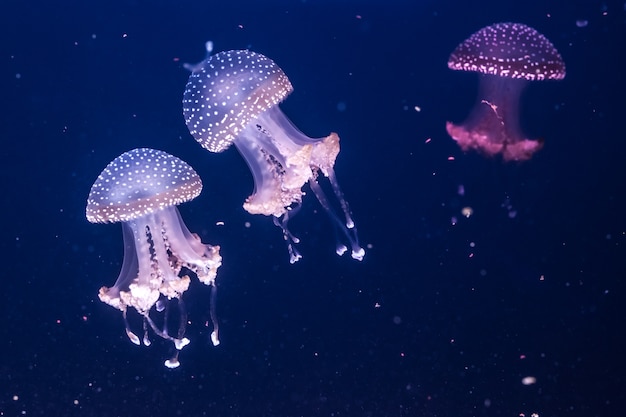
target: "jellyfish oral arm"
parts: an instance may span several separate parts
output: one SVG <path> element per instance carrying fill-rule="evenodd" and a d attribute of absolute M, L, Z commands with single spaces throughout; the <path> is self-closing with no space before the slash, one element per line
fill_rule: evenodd
<path fill-rule="evenodd" d="M 131 307 L 144 317 L 144 344 L 150 344 L 145 323 L 149 325 L 156 334 L 175 343 L 179 343 L 178 339 L 167 335 L 167 329 L 160 330 L 151 318 L 150 313 L 162 295 L 169 299 L 181 296 L 187 289 L 189 285 L 189 277 L 178 278 L 177 271 L 173 271 L 169 263 L 166 245 L 163 240 L 161 211 L 138 219 L 122 223 L 123 232 L 125 239 L 125 256 L 122 270 L 114 286 L 109 289 L 103 288 L 100 292 L 100 299 L 104 302 L 122 310 L 127 334 L 133 343 L 139 344 L 139 338 L 130 329 L 127 318 L 127 308 Z M 186 318 L 181 317 L 180 324 L 183 335 Z M 128 268 L 126 260 L 129 256 L 132 261 L 128 262 Z"/>
<path fill-rule="evenodd" d="M 287 245 L 291 264 L 302 258 L 295 246 L 299 241 L 290 231 L 288 227 L 289 219 L 294 216 L 300 206 L 303 194 L 302 187 L 308 182 L 313 192 L 322 206 L 332 219 L 333 225 L 338 227 L 350 243 L 353 259 L 362 260 L 365 252 L 359 244 L 356 230 L 348 204 L 343 195 L 333 169 L 335 161 L 340 149 L 338 136 L 334 133 L 324 138 L 309 138 L 297 129 L 277 106 L 263 113 L 252 123 L 246 126 L 234 142 L 250 168 L 255 182 L 255 191 L 246 201 L 244 208 L 252 214 L 274 215 L 274 223 L 281 228 Z M 320 176 L 327 177 L 343 212 L 344 220 L 334 211 L 318 182 Z M 345 245 L 338 243 L 336 251 L 341 256 L 347 249 Z"/>
<path fill-rule="evenodd" d="M 259 125 L 247 126 L 243 133 L 234 142 L 252 172 L 254 180 L 254 191 L 244 204 L 244 209 L 252 214 L 261 214 L 274 217 L 274 223 L 282 229 L 290 257 L 290 263 L 294 263 L 301 259 L 301 255 L 294 245 L 300 241 L 288 230 L 288 219 L 298 211 L 303 196 L 302 187 L 313 173 L 307 165 L 295 167 L 292 161 L 300 157 L 304 153 L 310 153 L 310 146 L 305 149 L 296 150 L 295 157 L 291 157 L 292 162 L 288 162 L 286 158 L 276 146 L 268 131 Z"/>
<path fill-rule="evenodd" d="M 522 140 L 519 119 L 519 104 L 522 92 L 529 81 L 522 79 L 509 79 L 487 74 L 480 76 L 480 80 L 478 98 L 478 102 L 475 107 L 476 115 L 472 114 L 470 120 L 475 118 L 477 123 L 484 123 L 496 130 L 499 124 L 500 129 L 503 129 L 504 141 L 513 143 Z"/>
<path fill-rule="evenodd" d="M 468 117 L 462 125 L 458 125 L 448 122 L 446 127 L 448 132 L 464 151 L 475 149 L 487 155 L 501 154 L 504 160 L 526 160 L 542 147 L 541 142 L 525 138 L 520 127 L 519 118 L 519 104 L 522 92 L 529 81 L 522 79 L 506 78 L 488 74 L 481 74 L 477 101 Z"/>
<path fill-rule="evenodd" d="M 306 135 L 298 129 L 288 117 L 282 111 L 278 105 L 269 109 L 258 118 L 259 122 L 267 131 L 272 133 L 275 137 L 275 141 L 284 148 L 283 153 L 288 154 L 294 153 L 300 148 L 308 144 L 314 145 L 322 141 L 325 138 L 312 138 Z"/>
<path fill-rule="evenodd" d="M 184 224 L 176 207 L 171 206 L 137 219 L 122 223 L 125 241 L 125 255 L 122 271 L 113 287 L 100 289 L 100 300 L 122 310 L 127 334 L 130 340 L 135 344 L 140 344 L 139 338 L 130 328 L 127 318 L 128 307 L 133 307 L 144 319 L 144 344 L 149 345 L 150 341 L 147 333 L 148 327 L 159 337 L 173 342 L 178 351 L 189 343 L 189 339 L 184 338 L 187 316 L 182 297 L 189 287 L 190 279 L 187 275 L 179 276 L 183 267 L 195 272 L 201 282 L 212 286 L 211 305 L 211 315 L 214 326 L 212 340 L 214 344 L 218 344 L 217 329 L 217 320 L 215 316 L 215 277 L 221 262 L 219 248 L 201 243 L 200 238 L 189 232 Z M 157 325 L 152 317 L 154 310 L 158 313 L 163 310 L 158 303 L 177 298 L 177 307 L 180 314 L 176 336 L 171 336 L 168 331 L 168 304 L 165 305 L 162 329 Z"/>
<path fill-rule="evenodd" d="M 300 203 L 302 196 L 301 185 L 294 187 L 284 182 L 286 160 L 275 147 L 268 135 L 255 126 L 248 125 L 234 143 L 250 169 L 254 180 L 254 192 L 249 196 L 244 205 L 245 210 L 252 214 L 259 214 L 280 217 L 292 203 Z M 301 183 L 306 182 L 307 178 Z"/>

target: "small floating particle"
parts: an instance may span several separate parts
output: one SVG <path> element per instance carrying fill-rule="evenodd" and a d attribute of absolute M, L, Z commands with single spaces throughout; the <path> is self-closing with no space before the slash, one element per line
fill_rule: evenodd
<path fill-rule="evenodd" d="M 472 213 L 473 215 L 473 209 L 469 206 L 465 206 L 467 207 L 463 207 L 461 211 L 462 215 L 467 218 L 471 217 Z"/>

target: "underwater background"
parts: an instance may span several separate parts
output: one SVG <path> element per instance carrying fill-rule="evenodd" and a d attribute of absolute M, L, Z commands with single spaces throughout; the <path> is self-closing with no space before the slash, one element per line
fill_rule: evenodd
<path fill-rule="evenodd" d="M 3 99 L 0 121 L 3 224 L 0 243 L 4 265 L 0 295 L 0 416 L 470 416 L 622 416 L 626 407 L 626 303 L 625 136 L 626 4 L 622 1 L 277 1 L 6 1 L 0 7 L 0 83 Z M 317 138 L 337 131 L 342 143 L 335 170 L 352 209 L 366 253 L 362 263 L 335 254 L 331 223 L 315 199 L 307 198 L 290 228 L 301 240 L 302 260 L 291 266 L 280 230 L 269 217 L 248 215 L 241 205 L 254 188 L 251 173 L 235 149 L 212 155 L 191 138 L 182 116 L 182 96 L 189 74 L 182 64 L 203 61 L 206 41 L 213 40 L 215 50 L 250 49 L 272 58 L 289 76 L 295 90 L 280 107 L 304 133 Z M 188 162 L 201 176 L 205 187 L 200 197 L 179 207 L 187 226 L 211 244 L 220 245 L 223 262 L 217 277 L 221 345 L 211 345 L 209 319 L 210 289 L 194 281 L 185 296 L 190 321 L 186 333 L 192 343 L 181 352 L 181 367 L 172 370 L 162 366 L 173 348 L 163 340 L 138 348 L 126 338 L 120 312 L 99 301 L 98 288 L 114 284 L 122 263 L 123 245 L 120 224 L 96 225 L 85 220 L 86 199 L 92 183 L 105 166 L 120 153 L 139 147 L 159 148 Z M 483 26 L 508 21 L 525 23 L 543 33 L 559 50 L 568 68 L 564 81 L 532 83 L 522 97 L 521 124 L 530 137 L 544 139 L 544 147 L 528 161 L 517 164 L 462 151 L 444 130 L 447 121 L 461 122 L 476 99 L 478 76 L 447 69 L 448 54 L 464 39 Z"/>

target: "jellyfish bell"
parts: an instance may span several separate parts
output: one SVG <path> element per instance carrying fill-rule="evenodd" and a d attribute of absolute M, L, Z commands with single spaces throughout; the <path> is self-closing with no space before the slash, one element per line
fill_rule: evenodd
<path fill-rule="evenodd" d="M 176 205 L 193 199 L 199 195 L 202 189 L 202 183 L 196 172 L 185 162 L 162 151 L 146 148 L 130 150 L 111 161 L 98 177 L 90 190 L 86 210 L 86 218 L 93 223 L 121 222 L 124 242 L 124 257 L 121 271 L 113 287 L 102 287 L 99 292 L 100 300 L 122 311 L 127 335 L 134 344 L 141 345 L 140 339 L 131 329 L 127 317 L 129 307 L 137 311 L 143 318 L 143 343 L 150 346 L 149 329 L 164 339 L 172 342 L 176 348 L 175 357 L 165 362 L 168 367 L 178 366 L 178 351 L 190 342 L 185 336 L 187 319 L 182 296 L 189 288 L 190 280 L 187 272 L 192 271 L 202 283 L 211 286 L 211 316 L 214 328 L 211 337 L 214 344 L 219 344 L 214 298 L 216 273 L 221 263 L 219 247 L 202 243 L 199 236 L 190 232 L 181 217 Z M 171 336 L 167 326 L 169 300 L 176 300 L 180 315 L 177 334 Z M 152 317 L 162 311 L 160 318 L 163 324 L 160 328 Z"/>
<path fill-rule="evenodd" d="M 299 241 L 288 229 L 288 221 L 298 210 L 304 194 L 302 189 L 306 182 L 351 248 L 351 254 L 354 259 L 362 260 L 365 252 L 358 242 L 357 231 L 347 202 L 344 197 L 334 172 L 334 164 L 340 149 L 338 135 L 333 133 L 323 138 L 311 138 L 302 133 L 282 112 L 278 105 L 294 90 L 291 83 L 280 67 L 264 55 L 247 50 L 233 50 L 210 55 L 199 64 L 186 67 L 192 70 L 183 96 L 183 114 L 190 133 L 206 150 L 217 153 L 222 152 L 234 144 L 249 166 L 254 179 L 255 189 L 245 202 L 244 209 L 250 213 L 273 216 L 275 222 L 282 230 L 289 251 L 291 264 L 302 258 L 295 245 Z M 323 177 L 328 179 L 342 213 L 337 213 L 318 181 Z M 346 245 L 338 243 L 336 250 L 340 255 L 347 251 Z"/>
<path fill-rule="evenodd" d="M 476 72 L 480 74 L 480 81 L 478 99 L 468 118 L 460 126 L 448 121 L 446 126 L 447 132 L 459 145 L 465 151 L 473 149 L 490 156 L 500 154 L 505 161 L 523 161 L 531 158 L 534 153 L 543 147 L 542 141 L 527 139 L 521 130 L 519 123 L 519 103 L 521 95 L 528 82 L 547 80 L 562 80 L 566 74 L 565 65 L 558 51 L 548 39 L 531 27 L 518 23 L 498 23 L 483 28 L 473 34 L 459 45 L 451 54 L 448 61 L 448 67 L 453 70 Z"/>

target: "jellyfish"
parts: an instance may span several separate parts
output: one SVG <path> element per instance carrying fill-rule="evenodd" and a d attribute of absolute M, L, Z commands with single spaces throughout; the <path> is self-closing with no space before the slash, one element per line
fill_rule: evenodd
<path fill-rule="evenodd" d="M 210 313 L 213 324 L 211 339 L 214 345 L 219 344 L 217 319 L 215 314 L 216 274 L 221 262 L 219 247 L 202 243 L 198 235 L 190 232 L 184 223 L 176 205 L 193 199 L 199 195 L 202 189 L 202 183 L 196 172 L 185 162 L 165 152 L 147 148 L 141 148 L 126 152 L 111 161 L 98 177 L 92 187 L 87 200 L 86 217 L 92 223 L 121 222 L 124 242 L 124 256 L 120 274 L 112 287 L 102 287 L 99 292 L 100 301 L 122 311 L 126 333 L 132 343 L 140 345 L 140 339 L 131 329 L 126 315 L 129 308 L 136 310 L 143 319 L 143 342 L 147 347 L 151 344 L 149 328 L 158 336 L 173 343 L 176 349 L 172 358 L 164 362 L 166 366 L 172 368 L 179 366 L 178 352 L 190 342 L 185 336 L 187 317 L 182 297 L 190 285 L 189 273 L 193 272 L 199 281 L 211 287 Z M 170 335 L 168 327 L 170 300 L 175 300 L 180 314 L 176 335 Z"/>
<path fill-rule="evenodd" d="M 324 138 L 310 138 L 300 131 L 280 109 L 279 105 L 293 90 L 291 83 L 281 68 L 266 56 L 247 50 L 233 50 L 210 55 L 201 63 L 187 67 L 192 70 L 183 96 L 183 115 L 191 135 L 209 152 L 221 153 L 233 144 L 248 164 L 254 178 L 254 192 L 246 200 L 243 207 L 248 213 L 273 216 L 274 223 L 281 228 L 292 264 L 302 257 L 295 245 L 300 241 L 290 232 L 288 223 L 300 207 L 304 193 L 302 189 L 307 182 L 314 195 L 332 220 L 336 231 L 343 235 L 344 241 L 350 245 L 352 258 L 362 260 L 365 253 L 358 240 L 357 231 L 350 209 L 337 180 L 334 170 L 335 161 L 340 149 L 338 136 L 335 132 Z M 331 202 L 319 183 L 320 178 L 327 178 L 337 201 Z M 337 238 L 336 253 L 342 256 L 349 248 Z M 342 214 L 335 207 L 341 207 Z"/>
<path fill-rule="evenodd" d="M 482 28 L 460 44 L 451 54 L 448 61 L 448 67 L 453 70 L 478 72 L 480 76 L 478 100 L 467 119 L 461 126 L 448 122 L 446 126 L 448 134 L 457 142 L 463 151 L 474 149 L 488 156 L 500 154 L 505 161 L 522 161 L 530 159 L 533 154 L 543 147 L 542 141 L 527 139 L 520 128 L 518 111 L 520 96 L 529 81 L 552 80 L 562 80 L 566 74 L 565 65 L 558 51 L 547 38 L 532 28 L 520 23 L 499 23 Z"/>

